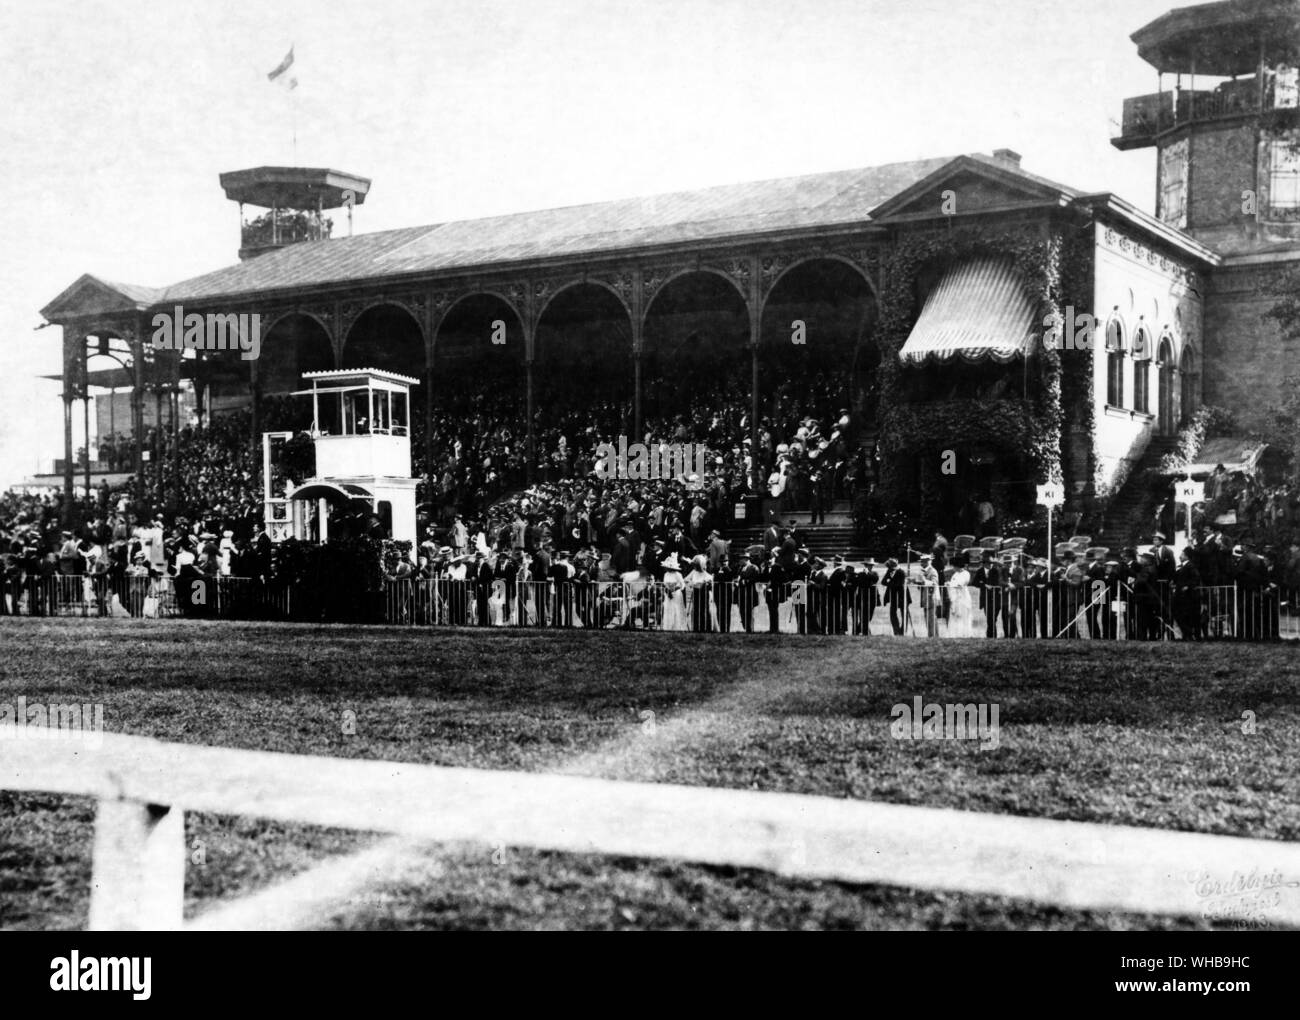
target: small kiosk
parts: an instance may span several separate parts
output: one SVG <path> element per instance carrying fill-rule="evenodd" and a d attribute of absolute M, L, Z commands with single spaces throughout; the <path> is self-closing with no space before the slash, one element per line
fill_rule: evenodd
<path fill-rule="evenodd" d="M 268 485 L 265 508 L 267 531 L 274 539 L 292 534 L 300 540 L 322 542 L 329 540 L 331 516 L 353 519 L 366 514 L 383 529 L 384 537 L 416 544 L 416 481 L 411 475 L 410 432 L 410 389 L 418 380 L 387 371 L 368 368 L 304 373 L 303 380 L 311 382 L 311 388 L 294 392 L 296 396 L 311 396 L 313 407 L 312 437 L 315 451 L 315 476 L 290 489 L 282 500 L 270 497 L 268 467 L 264 474 Z M 267 433 L 263 441 L 269 458 L 270 440 L 281 434 Z"/>

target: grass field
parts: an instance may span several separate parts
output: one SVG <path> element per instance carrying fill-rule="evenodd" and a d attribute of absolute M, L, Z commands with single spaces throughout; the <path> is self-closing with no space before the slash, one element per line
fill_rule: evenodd
<path fill-rule="evenodd" d="M 1300 839 L 1300 783 L 1294 761 L 1300 729 L 1300 656 L 1283 646 L 947 641 L 690 634 L 471 632 L 186 622 L 0 620 L 0 701 L 102 703 L 106 729 L 174 741 L 336 756 L 573 774 L 798 793 L 1287 840 Z M 444 844 L 321 923 L 339 927 L 574 927 L 1051 928 L 1208 927 L 1204 920 L 1058 910 L 1000 898 L 793 880 L 753 870 Z M 0 793 L 0 928 L 77 928 L 87 921 L 93 803 L 76 798 Z M 375 841 L 376 836 L 190 813 L 186 840 L 202 848 L 203 861 L 187 869 L 187 914 Z M 928 701 L 998 703 L 1002 746 L 982 753 L 974 741 L 901 741 L 890 738 L 891 707 L 919 696 Z M 1254 712 L 1255 733 L 1243 733 L 1243 712 Z"/>

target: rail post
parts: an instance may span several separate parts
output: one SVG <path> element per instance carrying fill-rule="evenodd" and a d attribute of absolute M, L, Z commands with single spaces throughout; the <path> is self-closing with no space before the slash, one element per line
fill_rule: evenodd
<path fill-rule="evenodd" d="M 176 930 L 181 929 L 186 858 L 182 809 L 126 799 L 103 798 L 98 801 L 95 826 L 89 930 Z"/>

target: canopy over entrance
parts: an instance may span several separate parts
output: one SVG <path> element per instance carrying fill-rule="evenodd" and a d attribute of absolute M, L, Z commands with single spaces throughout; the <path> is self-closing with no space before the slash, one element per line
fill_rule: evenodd
<path fill-rule="evenodd" d="M 1186 473 L 1194 477 L 1211 474 L 1220 463 L 1228 473 L 1241 472 L 1254 474 L 1267 445 L 1250 439 L 1224 437 L 1207 440 L 1198 455 L 1195 463 L 1190 464 L 1178 473 Z"/>
<path fill-rule="evenodd" d="M 958 357 L 971 362 L 988 360 L 1007 362 L 1028 351 L 1034 331 L 1035 309 L 1011 261 L 980 258 L 960 263 L 947 271 L 928 296 L 921 313 L 899 355 L 903 363 L 920 364 L 930 360 L 945 362 Z"/>
<path fill-rule="evenodd" d="M 332 505 L 349 505 L 358 500 L 368 502 L 373 500 L 373 494 L 363 486 L 347 483 L 341 483 L 319 480 L 309 480 L 289 493 L 287 498 L 291 500 L 301 500 L 324 499 Z"/>

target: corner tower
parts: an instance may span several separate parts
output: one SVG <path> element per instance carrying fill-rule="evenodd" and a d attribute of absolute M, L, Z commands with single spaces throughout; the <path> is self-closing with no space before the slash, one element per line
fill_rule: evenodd
<path fill-rule="evenodd" d="M 1120 150 L 1153 147 L 1157 150 L 1156 213 L 1161 219 L 1224 254 L 1245 253 L 1300 240 L 1300 24 L 1300 5 L 1293 0 L 1224 0 L 1172 10 L 1131 35 L 1140 56 L 1157 70 L 1157 92 L 1125 99 L 1120 134 L 1111 141 Z"/>

